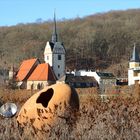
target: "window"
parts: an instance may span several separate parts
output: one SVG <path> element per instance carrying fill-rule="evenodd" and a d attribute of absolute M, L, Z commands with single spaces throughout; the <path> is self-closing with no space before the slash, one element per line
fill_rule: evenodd
<path fill-rule="evenodd" d="M 58 68 L 60 68 L 60 65 L 58 65 Z"/>
<path fill-rule="evenodd" d="M 49 56 L 47 56 L 47 60 L 49 60 Z"/>
<path fill-rule="evenodd" d="M 38 82 L 37 89 L 41 89 L 41 84 L 39 83 Z"/>
<path fill-rule="evenodd" d="M 58 74 L 58 77 L 60 77 L 60 74 Z"/>
<path fill-rule="evenodd" d="M 58 55 L 58 60 L 61 60 L 61 55 Z"/>
<path fill-rule="evenodd" d="M 31 84 L 31 90 L 35 89 L 34 88 L 34 84 Z"/>

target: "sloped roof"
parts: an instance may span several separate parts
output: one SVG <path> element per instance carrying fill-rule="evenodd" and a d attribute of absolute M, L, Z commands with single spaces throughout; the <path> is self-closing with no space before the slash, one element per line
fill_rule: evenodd
<path fill-rule="evenodd" d="M 97 82 L 94 77 L 84 76 L 75 76 L 72 74 L 67 74 L 66 77 L 66 82 L 74 82 L 72 83 L 76 82 L 85 83 L 89 83 L 93 82 L 97 83 Z"/>
<path fill-rule="evenodd" d="M 28 79 L 28 81 L 56 81 L 55 75 L 54 74 L 49 64 L 47 63 L 42 63 L 44 64 L 39 64 L 33 72 Z"/>
<path fill-rule="evenodd" d="M 54 45 L 54 43 L 53 42 L 49 42 L 50 48 L 51 46 L 51 51 L 53 51 Z"/>
<path fill-rule="evenodd" d="M 115 76 L 111 73 L 103 72 L 97 72 L 97 75 L 101 77 L 102 78 L 107 78 L 108 79 L 113 78 L 114 80 Z"/>
<path fill-rule="evenodd" d="M 140 60 L 138 52 L 136 48 L 135 43 L 134 46 L 131 60 L 129 61 L 132 62 L 140 62 Z"/>
<path fill-rule="evenodd" d="M 20 67 L 16 76 L 16 78 L 18 81 L 22 81 L 26 78 L 28 78 L 29 74 L 33 68 L 33 65 L 34 67 L 37 61 L 39 62 L 39 60 L 35 58 L 36 59 L 31 59 L 25 60 L 21 63 Z"/>

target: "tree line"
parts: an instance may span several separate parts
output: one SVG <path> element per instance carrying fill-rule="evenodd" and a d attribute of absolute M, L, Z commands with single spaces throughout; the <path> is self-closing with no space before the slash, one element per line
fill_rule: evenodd
<path fill-rule="evenodd" d="M 63 42 L 66 49 L 66 63 L 67 69 L 73 70 L 75 69 L 98 70 L 96 69 L 102 70 L 106 69 L 110 66 L 126 62 L 130 59 L 134 43 L 136 43 L 137 48 L 140 52 L 140 9 L 131 9 L 133 10 L 119 11 L 112 11 L 105 13 L 100 13 L 82 18 L 78 18 L 66 20 L 57 21 L 57 28 L 59 40 Z M 53 21 L 44 21 L 46 22 L 27 24 L 19 24 L 15 26 L 7 27 L 0 27 L 0 67 L 9 67 L 13 64 L 18 67 L 22 60 L 36 57 L 43 61 L 43 52 L 47 41 L 51 40 L 51 37 L 53 29 Z"/>

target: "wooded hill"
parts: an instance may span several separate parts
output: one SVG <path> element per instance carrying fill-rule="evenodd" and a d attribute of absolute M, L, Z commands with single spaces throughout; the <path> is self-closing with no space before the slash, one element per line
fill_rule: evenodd
<path fill-rule="evenodd" d="M 111 11 L 107 13 L 101 13 L 94 15 L 88 16 L 83 18 L 79 18 L 68 20 L 57 21 L 57 29 L 59 37 L 59 40 L 63 42 L 66 49 L 66 64 L 67 68 L 72 70 L 77 69 L 84 69 L 91 70 L 99 69 L 101 70 L 106 69 L 111 66 L 116 66 L 118 67 L 113 69 L 117 69 L 116 73 L 119 77 L 123 69 L 124 72 L 124 68 L 123 63 L 127 68 L 127 63 L 131 55 L 133 47 L 134 41 L 140 53 L 140 9 L 131 9 L 133 10 L 121 11 Z M 51 40 L 51 36 L 53 28 L 53 21 L 47 21 L 43 23 L 19 24 L 15 26 L 7 27 L 0 27 L 0 67 L 9 67 L 13 64 L 18 67 L 22 60 L 30 58 L 38 57 L 43 62 L 43 52 L 47 41 Z M 126 67 L 125 72 L 128 71 Z"/>

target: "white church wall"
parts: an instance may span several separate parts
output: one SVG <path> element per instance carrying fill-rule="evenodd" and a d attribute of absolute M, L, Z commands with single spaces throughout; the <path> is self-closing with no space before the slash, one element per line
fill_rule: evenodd
<path fill-rule="evenodd" d="M 53 53 L 51 49 L 50 43 L 48 41 L 45 47 L 44 54 L 44 60 L 47 64 L 48 62 L 51 67 L 53 64 L 53 55 L 52 57 Z"/>

